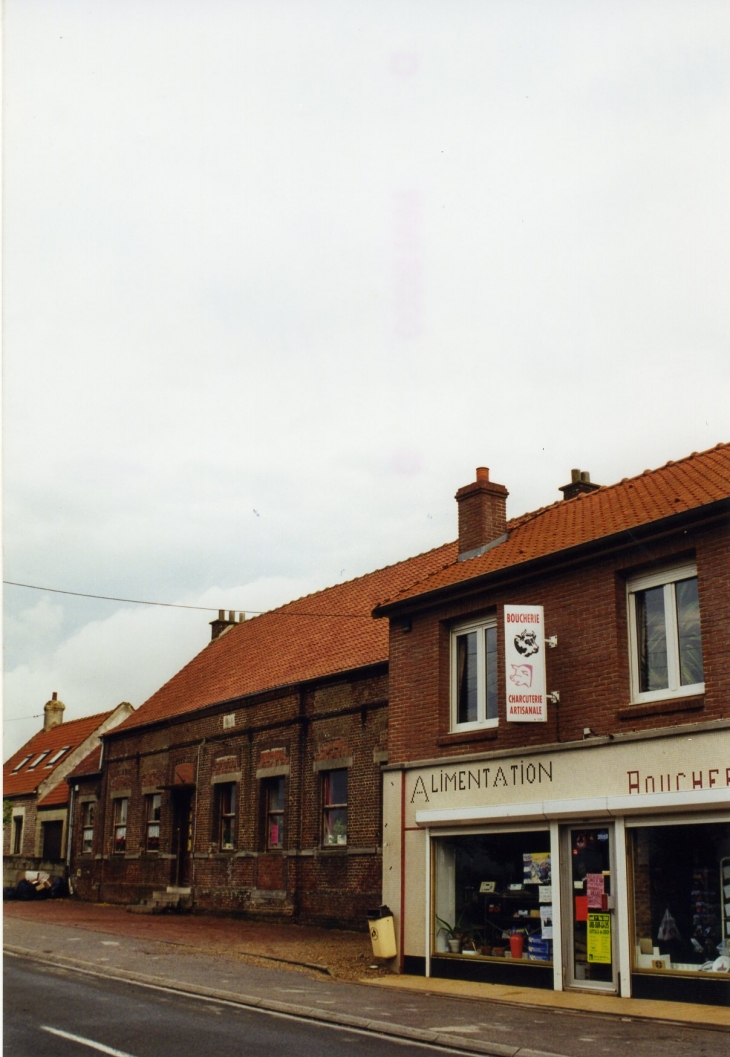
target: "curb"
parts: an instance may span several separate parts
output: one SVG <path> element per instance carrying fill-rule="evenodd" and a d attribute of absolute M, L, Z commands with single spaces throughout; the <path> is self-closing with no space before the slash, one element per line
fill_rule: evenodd
<path fill-rule="evenodd" d="M 23 947 L 7 944 L 3 948 L 5 952 L 41 964 L 56 966 L 96 977 L 155 987 L 253 1009 L 286 1015 L 325 1024 L 335 1024 L 386 1037 L 416 1041 L 432 1045 L 490 1057 L 567 1057 L 563 1054 L 495 1043 L 484 1043 L 446 1034 L 331 1011 L 201 986 L 194 987 L 169 978 L 139 973 L 127 970 L 105 968 L 102 973 L 96 964 L 64 956 L 51 957 Z"/>

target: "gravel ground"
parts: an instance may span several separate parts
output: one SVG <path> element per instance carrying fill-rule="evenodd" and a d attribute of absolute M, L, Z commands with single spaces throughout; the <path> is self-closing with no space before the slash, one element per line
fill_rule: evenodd
<path fill-rule="evenodd" d="M 336 979 L 353 981 L 387 975 L 391 972 L 385 965 L 376 965 L 368 933 L 245 920 L 209 914 L 132 914 L 117 905 L 83 903 L 74 899 L 24 902 L 9 901 L 4 904 L 4 915 L 8 917 L 69 926 L 92 931 L 114 933 L 177 945 L 179 954 L 198 951 L 271 967 L 275 963 L 295 971 L 318 975 L 327 974 Z"/>

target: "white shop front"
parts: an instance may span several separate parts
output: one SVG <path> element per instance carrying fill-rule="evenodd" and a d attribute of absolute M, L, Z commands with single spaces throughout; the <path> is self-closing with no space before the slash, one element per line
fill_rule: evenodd
<path fill-rule="evenodd" d="M 395 911 L 400 967 L 408 972 L 557 989 L 584 989 L 608 993 L 725 1004 L 730 998 L 730 726 L 722 722 L 638 735 L 623 735 L 506 756 L 493 753 L 424 763 L 404 769 L 390 768 L 384 775 L 384 901 Z"/>

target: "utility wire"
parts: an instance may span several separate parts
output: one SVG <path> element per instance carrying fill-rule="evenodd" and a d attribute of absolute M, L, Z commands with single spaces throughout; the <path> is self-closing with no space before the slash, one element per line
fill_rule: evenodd
<path fill-rule="evenodd" d="M 211 612 L 232 611 L 255 615 L 263 615 L 270 611 L 256 611 L 249 609 L 233 609 L 229 606 L 223 607 L 208 607 L 153 601 L 124 598 L 59 589 L 4 580 L 2 584 L 52 593 L 88 598 L 151 606 L 158 606 Z M 327 613 L 287 612 L 282 610 L 279 615 L 287 616 L 352 618 L 370 618 L 370 613 Z"/>

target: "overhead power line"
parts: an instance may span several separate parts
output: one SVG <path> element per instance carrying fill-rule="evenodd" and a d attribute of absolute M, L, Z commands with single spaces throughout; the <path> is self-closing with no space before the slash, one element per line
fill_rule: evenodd
<path fill-rule="evenodd" d="M 2 584 L 40 591 L 101 600 L 106 600 L 148 606 L 158 606 L 212 612 L 228 611 L 254 615 L 263 615 L 271 611 L 256 611 L 251 609 L 235 608 L 229 606 L 221 607 L 208 607 L 156 601 L 142 600 L 65 590 L 4 580 Z M 282 616 L 311 617 L 358 618 L 370 617 L 370 613 L 312 613 L 299 611 L 293 612 L 280 611 Z"/>

